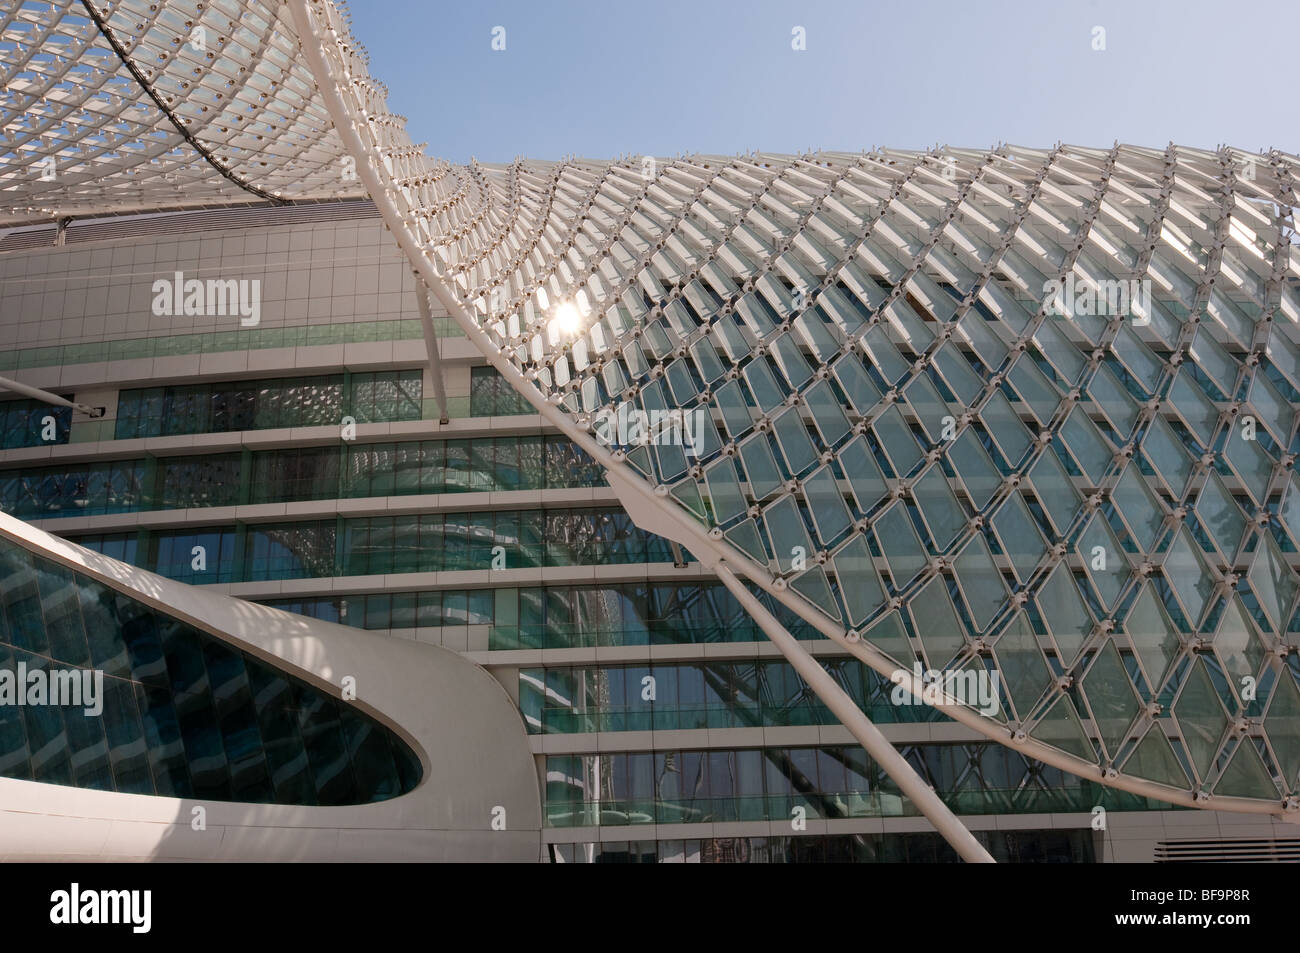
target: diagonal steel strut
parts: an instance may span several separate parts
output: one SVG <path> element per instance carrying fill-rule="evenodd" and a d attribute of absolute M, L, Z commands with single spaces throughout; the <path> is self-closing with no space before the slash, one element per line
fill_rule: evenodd
<path fill-rule="evenodd" d="M 871 721 L 852 698 L 736 577 L 723 561 L 712 567 L 717 576 L 757 623 L 771 642 L 775 644 L 796 671 L 867 752 L 899 786 L 965 861 L 979 863 L 994 863 L 993 858 Z"/>

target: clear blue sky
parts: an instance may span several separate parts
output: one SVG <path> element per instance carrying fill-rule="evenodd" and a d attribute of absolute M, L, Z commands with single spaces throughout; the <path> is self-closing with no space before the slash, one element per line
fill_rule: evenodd
<path fill-rule="evenodd" d="M 445 2 L 441 0 L 350 0 L 355 32 L 371 53 L 372 71 L 390 87 L 389 108 L 408 117 L 412 139 L 428 142 L 429 153 L 455 161 L 505 162 L 518 155 L 541 159 L 691 152 L 800 151 L 810 147 L 854 151 L 875 145 L 925 149 L 937 143 L 984 148 L 999 140 L 1033 147 L 1063 142 L 1110 147 L 1113 140 L 1162 147 L 1169 142 L 1212 148 L 1222 142 L 1252 150 L 1270 146 L 1300 152 L 1300 109 L 1296 108 L 1294 56 L 1300 31 L 1300 3 L 1251 0 L 973 0 L 892 0 L 885 2 L 810 0 L 529 0 L 525 2 Z M 794 26 L 806 30 L 806 51 L 791 49 Z M 505 51 L 492 50 L 493 28 L 505 27 Z M 1105 51 L 1094 51 L 1094 27 L 1105 28 Z"/>

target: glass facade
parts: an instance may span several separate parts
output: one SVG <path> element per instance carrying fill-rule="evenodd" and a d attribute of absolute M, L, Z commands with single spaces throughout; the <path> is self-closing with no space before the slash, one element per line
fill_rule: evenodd
<path fill-rule="evenodd" d="M 550 860 L 557 863 L 959 863 L 961 858 L 939 834 L 928 832 L 907 833 L 787 836 L 762 836 L 667 840 L 560 843 L 548 845 Z M 975 831 L 974 836 L 998 863 L 1093 863 L 1098 859 L 1097 838 L 1090 830 L 1029 829 L 1001 831 Z"/>
<path fill-rule="evenodd" d="M 386 800 L 413 789 L 423 773 L 417 756 L 389 730 L 343 702 L 191 626 L 5 540 L 0 540 L 0 670 L 12 673 L 63 673 L 86 681 L 80 673 L 102 672 L 101 707 L 0 704 L 0 773 L 5 777 L 119 792 L 224 801 L 310 805 L 344 805 Z"/>
<path fill-rule="evenodd" d="M 567 437 L 530 435 L 370 444 L 352 444 L 157 458 L 143 458 L 0 470 L 0 510 L 27 520 L 140 511 L 384 496 L 592 487 L 606 485 L 601 468 Z"/>
<path fill-rule="evenodd" d="M 519 228 L 521 244 L 556 229 L 551 203 L 576 191 L 593 197 L 567 220 L 574 237 L 551 259 L 519 262 L 500 257 L 496 241 L 439 249 L 453 269 L 444 281 L 480 322 L 488 355 L 514 364 L 521 388 L 580 427 L 624 411 L 684 413 L 700 427 L 690 455 L 673 441 L 621 446 L 618 461 L 661 492 L 661 506 L 695 522 L 700 538 L 726 542 L 820 617 L 906 666 L 915 658 L 938 670 L 989 664 L 1010 675 L 1005 708 L 1029 750 L 1087 774 L 1155 782 L 1185 802 L 1245 798 L 1267 812 L 1300 798 L 1296 616 L 1300 606 L 1300 486 L 1292 460 L 1300 446 L 1300 308 L 1291 207 L 1296 157 L 1263 156 L 1175 147 L 1040 150 L 763 157 L 760 175 L 750 158 L 675 162 L 657 172 L 652 198 L 627 162 L 565 168 L 532 184 L 537 213 Z M 520 267 L 545 294 L 486 307 Z M 568 334 L 556 301 L 589 303 Z M 999 721 L 967 722 L 992 740 L 1007 737 Z"/>
<path fill-rule="evenodd" d="M 626 447 L 626 462 L 699 523 L 784 582 L 807 607 L 908 667 L 985 668 L 1002 676 L 998 727 L 957 726 L 932 707 L 893 704 L 886 681 L 844 656 L 820 656 L 836 680 L 893 739 L 942 738 L 904 751 L 963 815 L 1162 808 L 1036 764 L 1024 751 L 1071 755 L 1090 779 L 1110 769 L 1184 792 L 1276 803 L 1300 791 L 1300 581 L 1300 485 L 1288 458 L 1300 451 L 1300 351 L 1293 333 L 1300 297 L 1232 233 L 1205 258 L 1206 243 L 1266 199 L 1237 201 L 1231 224 L 1213 201 L 1224 167 L 1213 158 L 1124 151 L 1119 166 L 1100 152 L 1018 153 L 971 168 L 955 154 L 958 174 L 1008 186 L 1004 204 L 929 192 L 922 155 L 771 161 L 782 198 L 733 163 L 703 173 L 686 159 L 660 171 L 663 207 L 606 233 L 627 235 L 632 260 L 573 246 L 571 254 L 622 276 L 616 300 L 589 284 L 581 326 L 555 348 L 542 298 L 520 299 L 489 334 L 542 397 L 576 420 L 617 408 L 699 412 L 703 443 L 693 456 L 670 444 Z M 931 856 L 935 844 L 895 832 L 876 839 L 772 838 L 798 806 L 817 817 L 914 817 L 912 805 L 837 731 L 834 720 L 724 589 L 699 571 L 668 568 L 693 558 L 582 491 L 605 485 L 599 465 L 546 425 L 493 367 L 465 368 L 462 349 L 446 370 L 456 429 L 438 429 L 416 371 L 369 370 L 405 350 L 349 348 L 346 374 L 295 369 L 296 356 L 259 354 L 257 379 L 210 384 L 130 375 L 113 420 L 62 425 L 60 441 L 143 437 L 424 419 L 370 444 L 299 433 L 225 438 L 246 449 L 197 454 L 179 438 L 165 452 L 10 454 L 0 475 L 0 507 L 33 520 L 266 503 L 319 505 L 84 521 L 66 532 L 79 543 L 189 583 L 255 583 L 269 605 L 473 652 L 514 692 L 548 780 L 547 813 L 562 837 L 596 840 L 573 825 L 752 821 L 744 842 L 628 843 L 622 854 L 722 858 L 728 851 L 786 857 Z M 382 227 L 368 234 L 333 225 L 222 236 L 220 249 L 243 260 L 277 236 L 300 252 L 282 289 L 266 278 L 269 298 L 328 325 L 25 350 L 16 360 L 56 363 L 367 340 L 417 340 L 412 273 L 399 254 L 377 269 L 366 258 Z M 1068 276 L 1105 275 L 1107 260 L 1149 268 L 1154 289 L 1140 311 L 1105 315 L 1038 298 L 1037 289 Z M 1114 174 L 1140 192 L 1164 175 L 1190 241 L 1156 228 L 1153 249 L 1134 238 L 1164 216 L 1139 203 L 1066 202 L 1061 195 L 1106 194 Z M 628 169 L 613 164 L 596 186 L 590 230 L 620 222 Z M 700 175 L 716 178 L 751 209 L 739 234 L 717 192 L 695 194 Z M 814 628 L 764 594 L 759 597 L 798 639 L 820 639 Z M 132 276 L 162 262 L 171 242 L 149 240 L 130 261 Z M 420 500 L 412 496 L 540 490 L 539 497 Z M 23 445 L 32 429 L 10 403 L 0 418 Z M 580 292 L 560 273 L 538 276 L 532 287 Z M 89 340 L 74 326 L 16 340 Z M 478 271 L 449 271 L 449 292 L 496 265 L 483 259 Z M 774 246 L 756 257 L 732 241 L 748 234 Z M 496 586 L 496 568 L 546 570 Z M 779 734 L 713 733 L 746 727 L 813 729 Z M 995 746 L 1011 729 L 1028 736 L 1024 748 Z M 569 845 L 614 860 L 619 845 Z M 70 317 L 122 327 L 117 312 Z M 630 732 L 682 731 L 690 738 L 631 737 Z M 1062 844 L 1030 831 L 1052 859 Z"/>
<path fill-rule="evenodd" d="M 116 439 L 340 424 L 346 415 L 361 423 L 421 419 L 422 375 L 419 369 L 396 371 L 356 373 L 220 383 L 187 384 L 122 391 L 119 396 L 114 435 Z"/>
<path fill-rule="evenodd" d="M 368 629 L 404 629 L 418 626 L 491 625 L 490 649 L 564 649 L 622 645 L 683 645 L 710 642 L 758 642 L 767 638 L 720 582 L 642 582 L 605 585 L 496 586 L 490 589 L 438 589 L 415 592 L 383 592 L 257 600 L 265 604 L 320 619 Z M 798 639 L 817 639 L 822 635 L 766 593 L 754 594 Z M 126 552 L 133 539 L 114 543 L 119 553 Z M 95 547 L 110 545 L 100 538 Z"/>
<path fill-rule="evenodd" d="M 0 449 L 8 449 L 68 443 L 73 409 L 30 399 L 0 400 Z"/>
<path fill-rule="evenodd" d="M 507 603 L 518 604 L 519 590 L 507 587 L 495 589 L 452 589 L 351 594 L 339 596 L 257 600 L 262 604 L 315 618 L 359 628 L 375 630 L 477 625 L 491 625 L 498 614 L 508 616 Z"/>
<path fill-rule="evenodd" d="M 821 819 L 919 816 L 919 811 L 875 762 L 858 746 L 684 750 L 552 755 L 546 758 L 546 823 L 552 827 L 606 826 L 754 821 L 787 821 L 799 817 Z M 977 815 L 1065 812 L 1090 813 L 1098 804 L 1109 810 L 1170 809 L 1170 805 L 1122 792 L 1059 771 L 998 743 L 897 745 L 901 753 L 956 813 Z"/>
<path fill-rule="evenodd" d="M 519 703 L 530 733 L 556 733 L 698 729 L 841 724 L 786 661 L 773 659 L 745 659 L 713 662 L 645 663 L 632 665 L 523 668 L 519 675 Z M 871 720 L 881 723 L 947 721 L 939 709 L 926 705 L 896 705 L 889 700 L 893 684 L 855 659 L 820 657 L 819 661 Z"/>
<path fill-rule="evenodd" d="M 471 369 L 470 400 L 470 414 L 475 417 L 484 416 L 501 416 L 535 414 L 536 410 L 505 380 L 495 368 L 488 366 L 479 366 Z"/>
<path fill-rule="evenodd" d="M 326 334 L 397 339 L 423 281 L 472 333 L 465 352 L 514 369 L 515 388 L 487 369 L 472 370 L 466 399 L 475 416 L 521 415 L 546 406 L 578 427 L 620 409 L 689 414 L 701 442 L 629 446 L 608 463 L 639 475 L 703 547 L 724 540 L 739 574 L 802 600 L 801 613 L 908 666 L 996 668 L 1006 683 L 1003 720 L 967 718 L 966 729 L 990 743 L 907 748 L 943 795 L 963 811 L 1073 810 L 1121 798 L 1028 762 L 1026 750 L 1090 777 L 1149 782 L 1183 802 L 1277 812 L 1300 801 L 1300 419 L 1300 264 L 1296 243 L 1296 154 L 1142 146 L 900 150 L 664 158 L 649 176 L 634 159 L 540 162 L 486 170 L 429 157 L 393 122 L 381 136 L 339 138 L 333 127 L 386 114 L 385 93 L 333 5 L 307 4 L 295 21 L 206 54 L 211 70 L 169 54 L 178 37 L 116 19 L 114 30 L 68 3 L 6 23 L 0 73 L 32 93 L 0 102 L 7 130 L 72 113 L 69 103 L 104 81 L 136 94 L 142 61 L 159 88 L 187 90 L 199 139 L 150 106 L 132 129 L 157 149 L 98 140 L 139 110 L 139 95 L 98 97 L 105 124 L 65 122 L 58 136 L 6 156 L 21 173 L 4 225 L 40 225 L 5 237 L 0 294 L 11 342 L 62 342 L 45 353 L 60 361 L 221 347 L 205 335 L 159 344 L 107 340 L 149 325 L 140 295 L 157 274 L 263 268 L 271 320 L 360 327 Z M 310 509 L 311 519 L 177 528 L 146 518 L 81 541 L 193 583 L 484 571 L 493 564 L 553 569 L 686 561 L 684 555 L 610 507 L 575 508 L 575 492 L 521 509 L 475 512 L 495 500 L 467 500 L 461 513 Z M 776 818 L 798 797 L 827 817 L 909 814 L 876 770 L 849 748 L 547 756 L 552 822 Z M 419 378 L 383 372 L 216 385 L 169 381 L 123 394 L 114 435 L 140 437 L 423 417 Z M 194 236 L 139 223 L 66 228 L 102 212 L 239 205 L 228 182 L 291 202 L 358 198 L 361 187 L 338 176 L 336 158 L 359 162 L 381 204 L 336 221 L 244 216 L 194 218 Z M 387 481 L 387 469 L 300 448 L 239 463 L 240 499 L 276 501 L 349 487 L 350 473 Z M 287 78 L 261 93 L 275 112 L 336 119 L 231 143 L 241 101 L 226 94 L 236 72 Z M 664 717 L 692 722 L 699 680 L 739 681 L 727 716 L 768 718 L 761 679 L 733 669 L 663 668 L 678 693 Z M 573 679 L 607 690 L 621 674 L 624 697 L 595 700 L 596 723 L 628 717 L 628 652 L 558 676 L 559 721 L 592 711 Z M 236 461 L 215 460 L 140 479 L 140 492 L 172 503 L 221 498 Z M 31 16 L 75 51 L 132 28 L 138 43 L 102 70 L 73 57 L 27 55 Z M 426 484 L 513 478 L 513 463 L 446 444 Z M 574 642 L 660 637 L 654 628 L 575 618 Z M 512 621 L 493 597 L 497 646 L 529 643 L 522 594 Z M 419 597 L 375 605 L 373 618 L 446 617 Z M 89 474 L 106 499 L 137 492 L 127 467 Z M 179 330 L 241 332 L 186 304 Z M 83 175 L 92 144 L 114 154 L 107 175 Z M 548 607 L 539 638 L 563 644 L 565 622 Z M 281 329 L 255 337 L 287 348 L 312 332 Z M 55 209 L 66 218 L 50 249 L 36 248 Z M 211 169 L 192 167 L 206 128 L 214 142 Z M 112 237 L 111 247 L 68 248 L 69 237 Z M 37 164 L 58 158 L 74 175 L 35 175 Z M 73 440 L 103 432 L 79 420 Z M 549 584 L 594 576 L 548 572 Z M 424 464 L 401 478 L 426 486 Z M 109 384 L 89 366 L 87 389 Z"/>
<path fill-rule="evenodd" d="M 128 533 L 68 535 L 72 541 L 174 579 L 194 584 L 243 582 L 281 579 L 490 569 L 494 559 L 504 559 L 504 568 L 673 562 L 672 546 L 665 540 L 637 528 L 623 511 L 606 508 L 509 510 L 335 519 L 144 530 Z"/>

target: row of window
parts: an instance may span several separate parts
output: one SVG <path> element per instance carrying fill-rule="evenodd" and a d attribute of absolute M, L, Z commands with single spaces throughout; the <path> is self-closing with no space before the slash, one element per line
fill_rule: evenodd
<path fill-rule="evenodd" d="M 390 371 L 340 374 L 247 381 L 201 383 L 126 390 L 119 392 L 114 439 L 342 424 L 345 415 L 360 423 L 421 420 L 422 372 L 418 369 Z"/>
<path fill-rule="evenodd" d="M 865 833 L 825 836 L 821 835 L 592 842 L 548 845 L 552 863 L 956 863 L 962 859 L 942 836 L 934 832 L 909 832 L 901 833 Z M 997 863 L 1097 863 L 1096 836 L 1090 830 L 1030 829 L 1022 830 L 972 832 Z"/>
<path fill-rule="evenodd" d="M 72 541 L 109 556 L 190 584 L 228 583 L 299 578 L 606 564 L 636 564 L 673 562 L 672 544 L 635 526 L 624 511 L 605 508 L 576 509 L 514 510 L 350 518 L 271 524 L 248 524 L 77 536 Z"/>
<path fill-rule="evenodd" d="M 55 406 L 45 402 L 32 399 L 0 400 L 0 449 L 9 449 L 69 443 L 69 438 L 72 413 L 72 408 Z"/>
<path fill-rule="evenodd" d="M 358 424 L 422 419 L 422 372 L 419 368 L 243 381 L 215 382 L 130 389 L 119 392 L 113 438 L 118 439 L 341 424 L 349 416 Z M 73 410 L 30 399 L 0 400 L 0 450 L 68 443 Z M 537 412 L 492 367 L 471 368 L 470 417 L 530 414 Z"/>
<path fill-rule="evenodd" d="M 538 412 L 491 366 L 479 366 L 471 369 L 470 405 L 470 415 L 474 417 L 485 416 L 503 416 L 533 414 Z"/>
<path fill-rule="evenodd" d="M 840 723 L 785 660 L 745 659 L 725 662 L 649 664 L 521 669 L 519 676 L 519 702 L 529 733 L 696 729 L 806 725 L 836 725 Z M 936 708 L 926 705 L 892 703 L 893 684 L 856 659 L 822 659 L 822 664 L 873 721 L 887 723 L 947 720 Z"/>
<path fill-rule="evenodd" d="M 588 487 L 604 486 L 603 470 L 580 448 L 566 437 L 533 435 L 455 440 L 435 440 L 235 452 L 226 454 L 103 461 L 0 471 L 0 509 L 21 518 L 53 518 L 151 510 L 383 496 Z"/>
<path fill-rule="evenodd" d="M 519 589 L 502 589 L 432 590 L 392 593 L 351 594 L 344 596 L 258 600 L 261 604 L 314 618 L 364 629 L 377 630 L 492 624 L 499 611 L 498 605 L 511 597 L 517 606 Z"/>
<path fill-rule="evenodd" d="M 802 820 L 919 815 L 918 809 L 900 792 L 895 781 L 858 746 L 641 752 L 551 755 L 546 760 L 546 823 L 553 827 L 753 821 L 784 821 L 796 825 Z M 899 750 L 953 811 L 962 814 L 1090 812 L 1094 806 L 1125 810 L 1169 809 L 1170 805 L 1114 790 L 1063 772 L 997 743 L 900 745 Z"/>
<path fill-rule="evenodd" d="M 72 704 L 60 704 L 48 693 L 28 704 L 0 704 L 0 776 L 127 793 L 243 802 L 318 805 L 354 804 L 389 799 L 412 789 L 422 774 L 418 759 L 403 741 L 356 709 L 203 632 L 97 582 L 5 542 L 0 542 L 0 671 L 11 672 L 20 688 L 50 679 L 56 672 L 78 687 Z"/>
<path fill-rule="evenodd" d="M 378 320 L 341 324 L 314 324 L 272 328 L 259 327 L 228 331 L 175 335 L 161 335 L 82 344 L 13 349 L 0 353 L 0 371 L 40 367 L 61 367 L 73 364 L 142 359 L 183 355 L 247 351 L 271 348 L 317 346 L 399 340 L 418 341 L 424 337 L 419 319 Z M 433 317 L 438 337 L 463 336 L 463 332 L 452 318 Z"/>
<path fill-rule="evenodd" d="M 262 600 L 267 605 L 332 622 L 370 629 L 482 625 L 491 626 L 490 649 L 518 649 L 762 641 L 765 637 L 729 591 L 720 582 L 697 583 L 630 583 L 600 586 L 558 586 L 354 594 Z M 821 636 L 764 592 L 756 596 L 795 635 L 809 640 Z"/>

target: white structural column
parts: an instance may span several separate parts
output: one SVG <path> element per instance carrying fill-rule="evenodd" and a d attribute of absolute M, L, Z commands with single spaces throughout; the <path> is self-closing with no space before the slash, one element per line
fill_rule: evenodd
<path fill-rule="evenodd" d="M 445 425 L 450 421 L 441 359 L 436 332 L 429 302 L 429 290 L 416 270 L 417 284 L 416 293 L 426 350 L 431 371 L 432 386 L 440 414 L 440 423 Z"/>
<path fill-rule="evenodd" d="M 720 579 L 804 680 L 872 757 L 931 822 L 966 862 L 993 863 L 993 858 L 870 720 L 854 701 L 832 677 L 766 609 L 723 563 L 719 562 L 713 568 Z"/>

